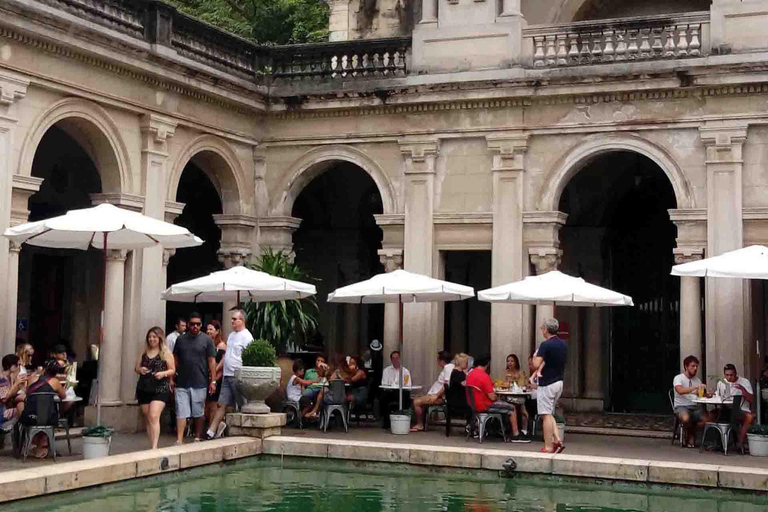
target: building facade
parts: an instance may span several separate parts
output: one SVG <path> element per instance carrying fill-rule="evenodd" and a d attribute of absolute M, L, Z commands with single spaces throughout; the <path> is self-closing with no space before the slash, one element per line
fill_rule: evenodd
<path fill-rule="evenodd" d="M 332 352 L 362 352 L 372 338 L 383 338 L 386 354 L 397 340 L 397 306 L 326 305 L 324 294 L 338 287 L 397 267 L 484 288 L 557 269 L 634 296 L 636 308 L 583 309 L 481 304 L 408 304 L 405 309 L 405 360 L 416 382 L 427 386 L 436 376 L 435 354 L 440 349 L 492 355 L 494 373 L 500 373 L 510 352 L 524 362 L 535 349 L 540 320 L 557 313 L 570 346 L 565 406 L 582 410 L 666 410 L 666 394 L 684 356 L 694 354 L 704 361 L 710 384 L 729 361 L 753 378 L 766 350 L 763 283 L 669 277 L 670 266 L 768 240 L 768 77 L 767 0 L 656 0 L 633 6 L 617 0 L 427 0 L 331 1 L 331 43 L 264 48 L 213 29 L 153 0 L 8 0 L 0 6 L 0 223 L 3 228 L 105 201 L 184 225 L 206 240 L 204 247 L 173 252 L 156 249 L 108 253 L 103 359 L 108 376 L 100 389 L 112 422 L 126 426 L 135 418 L 133 365 L 148 327 L 167 324 L 188 310 L 159 300 L 165 284 L 255 260 L 265 247 L 289 251 L 318 281 L 321 322 L 319 341 Z M 4 239 L 0 243 L 0 275 L 6 284 L 0 299 L 4 354 L 22 337 L 42 348 L 64 339 L 84 359 L 98 338 L 101 296 L 100 256 L 92 251 L 78 253 L 12 246 Z M 201 305 L 207 318 L 222 314 L 221 305 Z"/>

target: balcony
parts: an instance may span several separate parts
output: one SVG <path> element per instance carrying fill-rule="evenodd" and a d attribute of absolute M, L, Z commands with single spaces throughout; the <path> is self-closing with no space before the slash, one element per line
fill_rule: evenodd
<path fill-rule="evenodd" d="M 709 55 L 709 34 L 710 12 L 685 13 L 685 14 L 578 22 L 562 25 L 532 26 L 523 30 L 524 46 L 528 57 L 524 59 L 525 65 L 537 68 L 552 68 L 609 63 L 689 58 Z"/>

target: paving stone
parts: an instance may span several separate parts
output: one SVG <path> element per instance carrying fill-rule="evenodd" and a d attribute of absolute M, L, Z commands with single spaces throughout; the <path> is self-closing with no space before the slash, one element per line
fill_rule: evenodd
<path fill-rule="evenodd" d="M 492 470 L 502 470 L 505 462 L 510 458 L 514 459 L 516 466 L 515 472 L 528 473 L 536 473 L 551 474 L 553 454 L 548 454 L 532 452 L 506 451 L 498 450 L 482 450 L 482 468 Z"/>
<path fill-rule="evenodd" d="M 46 468 L 36 468 L 32 469 L 16 471 L 11 471 L 0 473 L 0 503 L 39 495 L 45 492 L 46 479 L 42 470 Z"/>
<path fill-rule="evenodd" d="M 648 467 L 648 481 L 658 483 L 712 487 L 718 487 L 718 478 L 719 466 L 703 464 L 695 464 L 678 462 L 650 461 Z"/>
<path fill-rule="evenodd" d="M 96 459 L 74 462 L 57 466 L 49 466 L 44 468 L 46 481 L 45 492 L 47 494 L 93 486 L 102 484 L 115 482 L 135 477 L 137 472 L 137 455 L 133 453 Z"/>
<path fill-rule="evenodd" d="M 648 470 L 649 462 L 641 460 L 573 455 L 559 454 L 552 457 L 552 474 L 557 475 L 586 477 L 591 478 L 638 481 L 644 482 L 648 480 Z"/>
<path fill-rule="evenodd" d="M 410 446 L 409 453 L 410 453 L 409 462 L 412 464 L 449 467 L 460 468 L 482 468 L 482 450 L 461 448 L 428 446 L 430 447 L 410 445 L 405 446 Z"/>
<path fill-rule="evenodd" d="M 729 466 L 721 466 L 719 470 L 718 485 L 724 488 L 752 490 L 766 492 L 768 491 L 768 469 L 756 468 L 748 468 Z"/>
<path fill-rule="evenodd" d="M 283 413 L 253 414 L 236 413 L 231 413 L 226 416 L 226 423 L 231 426 L 240 427 L 265 428 L 281 427 L 285 425 L 287 420 L 287 415 Z"/>
<path fill-rule="evenodd" d="M 223 447 L 223 456 L 224 460 L 232 460 L 257 455 L 262 452 L 262 442 L 260 439 L 246 438 L 235 438 L 236 442 Z"/>
<path fill-rule="evenodd" d="M 328 449 L 328 457 L 333 458 L 349 460 L 386 462 L 405 463 L 409 463 L 410 450 L 401 446 L 395 445 L 388 445 L 384 443 L 362 442 L 357 442 L 353 444 L 343 441 L 329 440 Z"/>
<path fill-rule="evenodd" d="M 136 462 L 136 476 L 140 477 L 176 471 L 180 468 L 180 455 L 168 449 L 166 450 L 156 450 L 154 456 L 149 456 Z"/>
<path fill-rule="evenodd" d="M 220 462 L 224 459 L 224 446 L 210 446 L 217 441 L 210 441 L 205 443 L 197 443 L 183 446 L 180 454 L 180 469 L 184 469 L 198 466 Z"/>
<path fill-rule="evenodd" d="M 324 440 L 300 439 L 280 436 L 276 436 L 263 440 L 263 453 L 267 454 L 292 456 L 315 457 L 328 458 L 328 443 Z"/>

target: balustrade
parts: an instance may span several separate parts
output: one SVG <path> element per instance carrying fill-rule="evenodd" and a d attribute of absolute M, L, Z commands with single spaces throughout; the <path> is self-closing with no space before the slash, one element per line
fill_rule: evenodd
<path fill-rule="evenodd" d="M 688 14 L 675 17 L 654 17 L 608 20 L 597 22 L 578 22 L 573 24 L 541 27 L 530 27 L 524 31 L 524 36 L 533 42 L 533 64 L 534 68 L 584 65 L 627 61 L 675 59 L 703 56 L 703 31 L 709 25 L 709 12 Z"/>

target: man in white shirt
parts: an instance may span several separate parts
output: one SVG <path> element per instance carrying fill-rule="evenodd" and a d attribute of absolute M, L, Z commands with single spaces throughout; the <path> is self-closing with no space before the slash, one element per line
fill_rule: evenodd
<path fill-rule="evenodd" d="M 436 381 L 434 382 L 427 395 L 415 398 L 413 402 L 416 419 L 415 425 L 411 429 L 412 432 L 424 431 L 424 407 L 430 405 L 439 405 L 444 403 L 445 386 L 450 382 L 450 376 L 454 368 L 454 364 L 452 363 L 453 355 L 446 351 L 440 351 L 438 354 L 437 364 L 441 367 L 441 371 Z"/>
<path fill-rule="evenodd" d="M 392 364 L 383 370 L 381 385 L 391 387 L 399 387 L 400 365 L 400 351 L 393 351 L 390 356 L 390 359 Z M 404 387 L 409 387 L 411 384 L 410 372 L 407 368 L 403 368 Z"/>
<path fill-rule="evenodd" d="M 748 429 L 754 421 L 755 415 L 751 413 L 751 405 L 754 404 L 755 396 L 750 381 L 738 375 L 735 365 L 729 363 L 724 366 L 724 370 L 725 382 L 718 380 L 717 389 L 717 394 L 725 399 L 726 398 L 736 396 L 742 396 L 740 421 L 741 425 L 738 438 L 739 444 L 743 446 Z"/>
<path fill-rule="evenodd" d="M 178 318 L 175 325 L 175 330 L 170 334 L 166 337 L 166 346 L 172 355 L 177 338 L 186 332 L 187 324 L 186 319 L 182 318 Z"/>
<path fill-rule="evenodd" d="M 684 372 L 676 376 L 673 381 L 674 395 L 674 410 L 684 427 L 686 438 L 683 446 L 695 448 L 695 435 L 697 422 L 710 422 L 709 415 L 702 404 L 698 404 L 693 401 L 698 395 L 699 390 L 706 394 L 706 387 L 696 375 L 699 367 L 699 361 L 694 355 L 690 355 L 684 359 Z"/>
<path fill-rule="evenodd" d="M 239 402 L 235 384 L 235 371 L 242 367 L 242 351 L 255 339 L 245 326 L 245 312 L 239 309 L 231 311 L 231 323 L 232 329 L 227 340 L 227 348 L 222 362 L 223 370 L 223 380 L 216 411 L 206 436 L 206 440 L 221 436 L 227 425 L 222 421 L 226 413 L 226 409 L 229 405 L 233 407 Z"/>

